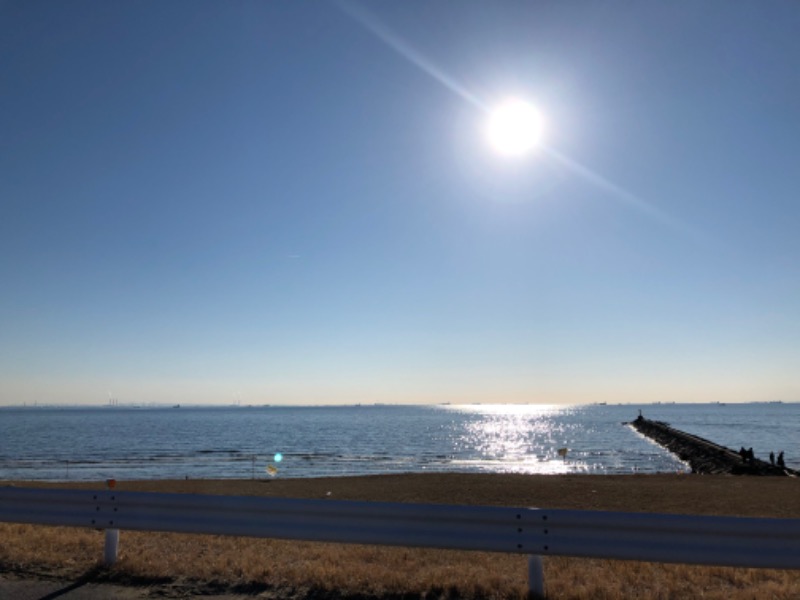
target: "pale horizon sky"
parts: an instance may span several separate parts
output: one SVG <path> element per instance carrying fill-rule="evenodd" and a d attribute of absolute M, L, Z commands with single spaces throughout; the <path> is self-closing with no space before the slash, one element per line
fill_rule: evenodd
<path fill-rule="evenodd" d="M 229 404 L 484 403 L 597 403 L 800 401 L 800 35 L 800 6 L 795 3 L 651 3 L 206 1 L 113 3 L 87 0 L 0 3 L 0 405 L 133 403 Z M 540 149 L 514 160 L 494 153 L 485 139 L 486 111 L 512 95 L 536 105 L 546 123 Z"/>

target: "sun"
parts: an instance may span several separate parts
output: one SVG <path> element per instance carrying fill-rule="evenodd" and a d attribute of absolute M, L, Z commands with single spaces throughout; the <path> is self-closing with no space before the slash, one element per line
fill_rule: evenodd
<path fill-rule="evenodd" d="M 540 113 L 530 104 L 518 99 L 510 99 L 500 105 L 490 114 L 487 126 L 487 133 L 489 141 L 493 148 L 502 155 L 511 156 L 521 156 L 529 152 L 539 144 L 542 133 L 542 119 Z"/>

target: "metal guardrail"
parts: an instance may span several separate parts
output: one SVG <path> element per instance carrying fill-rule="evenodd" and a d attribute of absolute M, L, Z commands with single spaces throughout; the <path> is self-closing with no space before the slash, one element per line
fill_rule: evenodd
<path fill-rule="evenodd" d="M 115 561 L 118 530 L 130 530 L 259 537 L 330 542 L 420 547 L 527 554 L 533 557 L 530 564 L 531 592 L 543 594 L 540 556 L 567 556 L 742 567 L 800 569 L 800 519 L 747 518 L 475 506 L 464 506 L 256 497 L 46 489 L 0 487 L 0 521 L 106 529 L 106 563 Z"/>

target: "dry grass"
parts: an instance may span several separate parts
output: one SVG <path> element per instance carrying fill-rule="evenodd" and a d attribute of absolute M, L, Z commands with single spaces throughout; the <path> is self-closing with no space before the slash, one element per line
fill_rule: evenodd
<path fill-rule="evenodd" d="M 232 589 L 272 592 L 287 597 L 397 596 L 435 598 L 524 598 L 526 587 L 526 560 L 523 556 L 495 554 L 159 533 L 121 532 L 120 559 L 109 576 L 120 581 L 178 581 L 189 591 Z M 259 482 L 131 482 L 120 485 L 120 489 L 156 489 L 188 492 L 252 494 L 276 496 L 327 497 L 327 492 L 338 498 L 511 505 L 536 505 L 548 507 L 800 517 L 800 482 L 787 479 L 670 476 L 590 477 L 438 476 L 432 475 L 320 480 Z M 546 558 L 545 579 L 549 599 L 592 599 L 633 598 L 662 600 L 692 598 L 737 600 L 770 598 L 786 600 L 800 598 L 800 572 L 704 567 L 586 559 Z M 93 530 L 0 524 L 0 571 L 75 576 L 93 567 L 102 553 L 104 533 Z"/>

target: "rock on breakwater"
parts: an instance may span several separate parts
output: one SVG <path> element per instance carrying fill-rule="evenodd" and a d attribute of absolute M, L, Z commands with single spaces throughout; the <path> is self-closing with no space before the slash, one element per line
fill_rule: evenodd
<path fill-rule="evenodd" d="M 667 423 L 645 419 L 641 415 L 629 424 L 635 430 L 659 444 L 689 464 L 693 473 L 704 474 L 716 474 L 798 476 L 797 472 L 791 469 L 778 467 L 762 460 L 754 458 L 745 462 L 738 452 L 705 439 L 673 428 Z"/>

